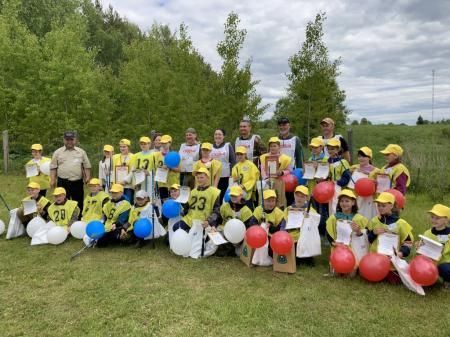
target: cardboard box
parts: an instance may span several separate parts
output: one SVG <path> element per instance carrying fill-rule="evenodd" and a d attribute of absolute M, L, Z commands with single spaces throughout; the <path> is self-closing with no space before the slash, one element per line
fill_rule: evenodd
<path fill-rule="evenodd" d="M 244 243 L 243 241 L 240 257 L 241 261 L 249 267 L 252 267 L 252 261 L 255 250 L 249 246 L 248 245 L 245 239 L 244 238 Z"/>
<path fill-rule="evenodd" d="M 295 248 L 294 250 L 295 245 L 293 245 L 289 254 L 285 255 L 279 255 L 275 253 L 273 255 L 273 270 L 277 272 L 291 273 L 295 273 L 296 271 L 296 259 Z"/>

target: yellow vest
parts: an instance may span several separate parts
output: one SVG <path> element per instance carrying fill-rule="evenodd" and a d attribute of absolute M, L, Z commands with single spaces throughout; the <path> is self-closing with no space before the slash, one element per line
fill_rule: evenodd
<path fill-rule="evenodd" d="M 269 213 L 265 213 L 265 223 L 270 222 L 272 227 L 278 227 L 284 218 L 284 213 L 280 208 L 276 207 L 275 207 L 273 211 Z M 259 223 L 261 223 L 263 219 L 263 210 L 262 206 L 257 206 L 253 212 L 253 216 L 257 219 Z"/>
<path fill-rule="evenodd" d="M 292 159 L 288 156 L 284 154 L 280 154 L 278 159 L 279 165 L 279 170 L 283 170 L 288 169 Z M 267 156 L 271 156 L 271 154 L 269 153 L 267 153 L 260 156 L 261 164 L 262 167 L 265 167 L 266 160 Z M 276 172 L 271 172 L 272 174 Z M 267 174 L 268 176 L 268 172 L 266 172 Z"/>
<path fill-rule="evenodd" d="M 203 167 L 207 169 L 210 173 L 210 185 L 213 185 L 214 180 L 216 176 L 221 174 L 222 164 L 219 160 L 213 159 L 211 161 L 206 163 L 206 164 L 200 160 L 196 161 L 193 166 L 193 172 L 197 171 L 199 168 Z"/>
<path fill-rule="evenodd" d="M 165 183 L 158 182 L 158 187 L 165 187 L 169 188 L 172 184 L 179 184 L 180 182 L 180 173 L 169 169 L 167 180 L 167 182 Z M 154 164 L 155 171 L 158 167 L 162 167 L 164 164 L 164 157 L 162 153 L 158 151 L 159 152 L 153 152 Z M 181 168 L 181 160 L 178 167 L 179 168 Z"/>
<path fill-rule="evenodd" d="M 401 163 L 399 163 L 391 167 L 389 167 L 385 166 L 378 171 L 374 171 L 377 172 L 387 174 L 389 175 L 391 182 L 391 187 L 394 188 L 396 187 L 396 179 L 403 173 L 407 176 L 407 180 L 406 184 L 407 188 L 410 184 L 410 175 L 409 171 L 406 166 Z"/>
<path fill-rule="evenodd" d="M 139 153 L 134 154 L 132 159 L 131 162 L 131 167 L 136 170 L 145 170 L 143 169 L 150 171 L 154 170 L 154 157 L 153 152 L 148 153 L 144 154 L 143 152 L 139 152 Z"/>
<path fill-rule="evenodd" d="M 121 214 L 131 209 L 131 207 L 130 203 L 126 200 L 122 200 L 117 203 L 116 203 L 111 200 L 110 199 L 103 207 L 102 211 L 106 218 L 105 225 L 105 230 L 107 231 L 111 231 L 112 226 L 118 219 Z"/>
<path fill-rule="evenodd" d="M 45 207 L 51 203 L 48 199 L 42 196 L 38 196 L 37 204 L 39 207 L 39 208 L 43 210 Z M 24 201 L 28 201 L 33 199 L 29 196 L 28 196 L 21 200 Z M 33 216 L 37 214 L 38 213 L 34 213 Z"/>
<path fill-rule="evenodd" d="M 189 210 L 187 214 L 183 217 L 183 221 L 190 227 L 192 226 L 193 220 L 198 220 L 205 221 L 211 215 L 214 208 L 214 205 L 217 199 L 220 195 L 220 190 L 214 187 L 210 186 L 204 190 L 199 190 L 198 188 L 194 188 L 191 192 L 188 203 L 189 205 Z"/>
<path fill-rule="evenodd" d="M 250 219 L 252 215 L 252 211 L 250 209 L 247 205 L 244 206 L 238 211 L 237 212 L 232 209 L 230 202 L 226 202 L 221 205 L 220 209 L 220 213 L 223 220 L 223 225 L 225 225 L 228 220 L 235 218 L 240 220 L 245 223 L 248 219 Z"/>
<path fill-rule="evenodd" d="M 300 232 L 301 228 L 294 228 L 296 229 L 291 229 L 287 230 L 287 231 L 295 242 L 296 242 L 299 240 L 300 236 Z M 286 222 L 287 224 L 288 218 L 288 214 L 289 210 L 293 208 L 293 206 L 289 206 L 284 210 L 284 214 Z M 309 213 L 314 214 L 318 213 L 315 210 L 311 205 Z M 295 208 L 305 212 L 307 210 L 306 206 L 305 208 Z"/>
<path fill-rule="evenodd" d="M 131 208 L 128 221 L 130 225 L 128 228 L 128 231 L 132 231 L 134 223 L 140 218 L 140 214 L 143 209 L 147 207 L 149 203 L 146 203 L 145 205 L 138 207 L 139 206 L 134 206 Z"/>
<path fill-rule="evenodd" d="M 119 153 L 120 154 L 115 154 L 112 159 L 113 165 L 114 179 L 114 183 L 118 183 L 120 182 L 116 181 L 116 167 L 121 166 L 126 166 L 129 174 L 131 168 L 131 164 L 133 159 L 133 154 L 131 153 L 130 152 L 125 160 L 124 161 L 121 154 Z"/>
<path fill-rule="evenodd" d="M 336 227 L 337 223 L 337 219 L 335 215 L 331 215 L 327 220 L 326 223 L 326 227 L 327 233 L 334 239 L 332 240 L 336 240 L 337 236 L 337 231 Z M 368 223 L 368 219 L 363 216 L 360 214 L 355 214 L 352 219 L 351 221 L 354 221 L 359 226 L 361 230 L 365 229 Z"/>
<path fill-rule="evenodd" d="M 326 155 L 322 158 L 314 160 L 312 156 L 310 157 L 309 157 L 308 161 L 313 162 L 323 163 L 327 163 L 328 162 L 328 158 Z M 318 183 L 316 179 L 312 179 L 308 180 L 308 187 L 311 192 L 317 184 Z"/>
<path fill-rule="evenodd" d="M 428 229 L 423 235 L 433 240 L 441 243 L 444 245 L 444 249 L 443 249 L 441 258 L 438 262 L 438 264 L 449 263 L 450 263 L 450 233 L 449 236 L 448 234 L 446 240 L 448 241 L 440 240 L 439 240 L 438 236 L 434 235 L 431 231 L 431 229 Z"/>
<path fill-rule="evenodd" d="M 412 226 L 403 219 L 399 219 L 396 223 L 397 224 L 393 232 L 399 236 L 399 241 L 396 247 L 397 251 L 404 242 L 409 235 L 411 241 L 414 241 L 412 230 Z M 372 231 L 377 228 L 382 228 L 389 229 L 389 226 L 381 222 L 377 215 L 376 217 L 372 218 L 368 225 L 368 229 Z M 378 242 L 378 236 L 370 246 L 370 252 L 377 252 Z"/>
<path fill-rule="evenodd" d="M 29 182 L 34 182 L 39 184 L 41 189 L 42 190 L 46 190 L 50 188 L 50 176 L 43 174 L 45 173 L 40 172 L 38 176 L 31 177 L 29 178 Z M 41 157 L 40 161 L 38 163 L 39 167 L 40 166 L 45 163 L 51 161 L 51 159 L 46 157 Z M 33 160 L 29 160 L 26 165 L 36 165 L 36 164 Z"/>
<path fill-rule="evenodd" d="M 330 169 L 331 177 L 332 181 L 337 181 L 341 178 L 344 171 L 350 168 L 350 165 L 347 160 L 343 159 L 340 159 L 342 160 L 332 163 L 330 163 Z"/>
<path fill-rule="evenodd" d="M 247 194 L 245 200 L 251 200 L 253 194 L 256 189 L 256 185 L 260 175 L 259 171 L 255 164 L 249 160 L 245 160 L 244 162 L 237 162 L 232 169 L 232 178 L 244 187 L 245 191 Z"/>
<path fill-rule="evenodd" d="M 71 200 L 67 200 L 63 205 L 58 205 L 54 203 L 51 204 L 48 209 L 48 213 L 50 218 L 55 224 L 59 226 L 63 226 L 67 227 L 69 224 L 74 212 L 78 207 L 78 202 Z"/>
<path fill-rule="evenodd" d="M 102 217 L 102 210 L 103 204 L 105 199 L 109 199 L 109 195 L 103 191 L 99 191 L 95 196 L 88 195 L 84 200 L 83 210 L 82 215 L 82 221 L 87 222 L 94 220 L 100 220 Z"/>

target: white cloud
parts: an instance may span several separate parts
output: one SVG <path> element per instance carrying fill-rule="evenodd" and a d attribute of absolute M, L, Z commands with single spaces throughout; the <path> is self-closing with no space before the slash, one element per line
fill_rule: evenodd
<path fill-rule="evenodd" d="M 241 55 L 243 62 L 251 57 L 254 79 L 262 82 L 256 87 L 263 98 L 263 103 L 274 104 L 284 93 L 287 86 L 288 58 L 299 50 L 304 39 L 306 22 L 313 20 L 318 11 L 326 11 L 328 18 L 325 25 L 325 39 L 331 58 L 342 57 L 343 62 L 338 83 L 347 93 L 346 104 L 352 112 L 350 119 L 365 117 L 374 122 L 404 122 L 413 125 L 420 113 L 425 119 L 431 119 L 431 70 L 436 68 L 435 108 L 435 119 L 450 118 L 450 70 L 447 63 L 450 58 L 450 37 L 448 33 L 450 26 L 450 2 L 445 0 L 428 2 L 417 0 L 362 2 L 358 3 L 350 0 L 328 1 L 253 0 L 243 1 L 218 0 L 214 1 L 160 0 L 151 1 L 145 0 L 102 0 L 105 7 L 110 4 L 123 16 L 147 31 L 153 22 L 168 24 L 174 31 L 182 21 L 188 26 L 194 45 L 214 69 L 220 69 L 221 60 L 216 51 L 216 45 L 223 37 L 223 25 L 230 11 L 238 13 L 241 19 L 241 27 L 247 29 L 247 38 Z M 271 111 L 265 116 L 270 117 Z"/>

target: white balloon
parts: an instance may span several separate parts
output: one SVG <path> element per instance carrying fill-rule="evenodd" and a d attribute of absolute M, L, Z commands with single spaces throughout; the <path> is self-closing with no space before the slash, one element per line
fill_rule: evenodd
<path fill-rule="evenodd" d="M 5 229 L 5 224 L 1 219 L 0 222 L 0 235 L 2 235 L 4 233 Z"/>
<path fill-rule="evenodd" d="M 38 230 L 43 226 L 46 224 L 45 220 L 40 217 L 35 217 L 29 222 L 26 228 L 26 229 L 28 236 L 32 238 L 37 231 Z"/>
<path fill-rule="evenodd" d="M 59 245 L 65 241 L 68 235 L 68 231 L 63 227 L 61 226 L 55 226 L 50 229 L 47 234 L 48 243 L 55 245 Z"/>
<path fill-rule="evenodd" d="M 226 239 L 232 243 L 236 244 L 242 241 L 244 238 L 246 232 L 246 228 L 244 223 L 241 220 L 237 219 L 231 219 L 225 224 L 224 229 L 224 234 Z"/>
<path fill-rule="evenodd" d="M 177 229 L 174 233 L 172 237 L 171 244 L 171 250 L 177 255 L 185 256 L 189 254 L 191 247 L 191 241 L 188 233 L 181 229 Z"/>
<path fill-rule="evenodd" d="M 93 239 L 92 240 L 89 236 L 85 235 L 83 237 L 83 241 L 86 246 L 88 246 L 90 244 Z"/>
<path fill-rule="evenodd" d="M 43 163 L 39 168 L 41 172 L 45 175 L 50 175 L 50 161 L 46 161 L 48 162 Z"/>
<path fill-rule="evenodd" d="M 83 238 L 86 233 L 86 228 L 87 224 L 85 222 L 81 221 L 75 221 L 70 227 L 70 232 L 72 236 L 78 239 L 83 239 Z"/>

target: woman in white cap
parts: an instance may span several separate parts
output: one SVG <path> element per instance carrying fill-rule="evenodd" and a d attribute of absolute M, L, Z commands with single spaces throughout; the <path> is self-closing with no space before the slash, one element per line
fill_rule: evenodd
<path fill-rule="evenodd" d="M 44 164 L 49 166 L 51 159 L 47 157 L 42 156 L 43 148 L 42 144 L 32 144 L 31 149 L 32 159 L 26 163 L 26 166 L 36 165 L 38 174 L 34 176 L 29 177 L 29 182 L 33 182 L 40 185 L 40 190 L 39 194 L 45 197 L 46 196 L 46 192 L 50 187 L 50 179 L 49 172 L 45 173 L 40 169 Z"/>
<path fill-rule="evenodd" d="M 213 147 L 211 153 L 211 158 L 218 160 L 222 163 L 221 171 L 219 181 L 217 186 L 221 191 L 220 200 L 222 200 L 228 187 L 231 174 L 231 170 L 236 162 L 234 150 L 233 146 L 229 142 L 225 142 L 224 139 L 226 134 L 224 129 L 216 129 L 214 133 L 214 140 Z"/>
<path fill-rule="evenodd" d="M 196 161 L 199 160 L 200 150 L 200 143 L 198 142 L 197 133 L 194 128 L 188 128 L 185 133 L 185 143 L 181 144 L 179 152 L 181 159 L 181 170 L 180 181 L 183 186 L 188 186 L 193 190 L 195 183 L 195 179 L 193 175 L 193 166 Z"/>

